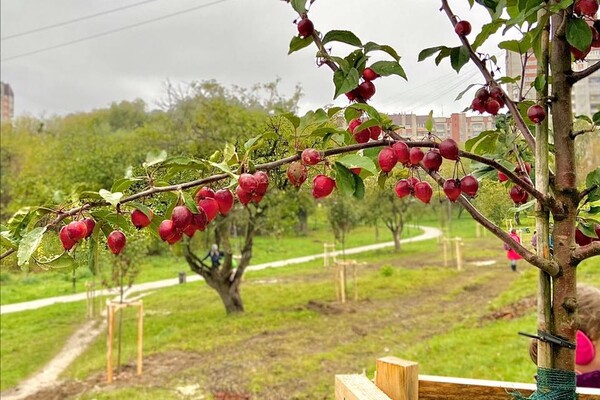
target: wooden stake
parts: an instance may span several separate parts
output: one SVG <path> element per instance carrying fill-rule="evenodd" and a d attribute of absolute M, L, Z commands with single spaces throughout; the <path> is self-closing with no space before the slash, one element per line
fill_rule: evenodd
<path fill-rule="evenodd" d="M 418 378 L 418 364 L 414 362 L 400 359 L 396 357 L 389 356 L 378 359 L 376 363 L 376 373 L 375 382 L 376 386 L 389 396 L 393 400 L 417 400 L 419 387 Z"/>
<path fill-rule="evenodd" d="M 455 238 L 456 252 L 456 256 L 457 270 L 461 271 L 463 262 L 462 257 L 462 244 L 463 246 L 462 240 L 460 237 L 456 237 L 458 238 Z"/>
<path fill-rule="evenodd" d="M 143 302 L 139 300 L 138 317 L 138 344 L 137 342 L 138 347 L 137 370 L 137 375 L 142 375 L 142 368 L 143 346 Z"/>
<path fill-rule="evenodd" d="M 445 238 L 442 239 L 443 249 L 444 263 L 444 267 L 448 267 L 448 246 L 447 239 Z"/>
<path fill-rule="evenodd" d="M 112 304 L 109 303 L 107 307 L 108 317 L 108 329 L 107 348 L 108 346 L 107 353 L 107 382 L 111 384 L 113 377 L 112 355 L 114 332 L 114 310 Z"/>

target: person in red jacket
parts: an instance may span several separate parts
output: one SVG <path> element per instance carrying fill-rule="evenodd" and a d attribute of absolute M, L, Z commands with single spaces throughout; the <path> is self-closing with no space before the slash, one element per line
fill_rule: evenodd
<path fill-rule="evenodd" d="M 505 244 L 503 249 L 507 250 L 507 258 L 509 259 L 510 263 L 511 270 L 515 272 L 517 271 L 517 261 L 523 258 L 516 252 L 506 244 Z M 511 229 L 510 234 L 511 238 L 517 242 L 517 243 L 521 243 L 521 239 L 517 233 L 516 229 Z"/>

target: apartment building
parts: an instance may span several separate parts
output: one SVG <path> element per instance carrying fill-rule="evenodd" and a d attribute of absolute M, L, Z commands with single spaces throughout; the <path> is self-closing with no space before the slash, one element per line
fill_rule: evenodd
<path fill-rule="evenodd" d="M 477 135 L 481 132 L 487 130 L 491 130 L 495 128 L 493 116 L 481 115 L 468 116 L 464 113 L 453 113 L 448 117 L 433 117 L 434 127 L 433 133 L 442 139 L 447 138 L 451 138 L 458 142 L 463 142 Z M 401 127 L 397 132 L 403 136 L 411 137 L 417 140 L 426 136 L 428 132 L 425 126 L 429 116 L 427 115 L 405 114 L 391 114 L 389 116 L 395 124 Z"/>
<path fill-rule="evenodd" d="M 2 121 L 6 121 L 11 120 L 14 115 L 14 94 L 11 87 L 8 83 L 0 82 L 0 118 Z"/>

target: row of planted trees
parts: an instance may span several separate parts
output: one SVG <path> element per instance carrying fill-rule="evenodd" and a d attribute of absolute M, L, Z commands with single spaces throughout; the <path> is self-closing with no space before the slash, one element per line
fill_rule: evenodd
<path fill-rule="evenodd" d="M 434 55 L 437 64 L 447 59 L 458 73 L 469 61 L 477 66 L 483 76 L 471 105 L 474 111 L 496 115 L 506 113 L 496 130 L 486 131 L 467 142 L 464 150 L 444 151 L 449 142 L 436 139 L 433 135 L 418 141 L 400 135 L 391 120 L 366 103 L 376 96 L 374 80 L 393 75 L 405 77 L 398 53 L 389 46 L 363 41 L 350 31 L 321 32 L 308 18 L 316 2 L 288 1 L 298 15 L 298 34 L 290 41 L 290 53 L 315 44 L 318 64 L 332 69 L 336 97 L 345 95 L 351 103 L 346 107 L 329 107 L 300 116 L 285 112 L 271 118 L 265 128 L 255 129 L 250 136 L 207 157 L 187 156 L 168 158 L 164 153 L 148 158 L 140 170 L 116 182 L 110 190 L 79 192 L 67 200 L 21 211 L 3 233 L 7 257 L 16 252 L 19 265 L 26 265 L 43 242 L 57 237 L 55 232 L 68 221 L 90 215 L 97 221 L 91 241 L 98 243 L 114 229 L 127 230 L 122 214 L 128 210 L 150 208 L 157 211 L 156 224 L 173 219 L 172 210 L 185 206 L 192 215 L 205 213 L 197 196 L 198 189 L 207 186 L 234 189 L 252 222 L 263 204 L 246 181 L 259 170 L 267 174 L 271 184 L 293 165 L 292 183 L 297 186 L 309 177 L 313 197 L 326 198 L 333 190 L 359 201 L 372 186 L 365 183 L 373 175 L 382 188 L 392 176 L 395 195 L 430 203 L 433 192 L 431 181 L 443 188 L 445 197 L 460 204 L 475 220 L 540 270 L 538 328 L 542 333 L 574 343 L 575 330 L 577 267 L 583 260 L 600 255 L 600 246 L 595 229 L 600 209 L 600 168 L 587 174 L 584 185 L 578 186 L 574 141 L 581 136 L 594 133 L 600 121 L 600 113 L 580 118 L 585 127 L 575 130 L 571 102 L 572 86 L 600 69 L 600 61 L 576 72 L 571 68 L 572 55 L 581 61 L 594 42 L 594 14 L 580 4 L 583 0 L 552 0 L 545 2 L 467 0 L 471 7 L 483 7 L 491 17 L 475 37 L 466 17 L 458 19 L 447 0 L 441 0 L 441 8 L 456 31 L 455 47 L 443 45 L 423 50 L 418 58 L 423 61 Z M 482 181 L 498 179 L 498 174 L 505 178 L 513 200 L 519 206 L 536 208 L 538 243 L 536 254 L 524 247 L 478 210 L 472 200 Z M 495 32 L 513 30 L 519 39 L 503 41 L 499 46 L 525 55 L 534 52 L 538 61 L 538 76 L 532 86 L 538 94 L 537 102 L 524 100 L 523 92 L 514 99 L 505 93 L 501 84 L 520 81 L 520 77 L 497 76 L 496 59 L 477 51 Z M 231 252 L 226 250 L 225 261 L 220 269 L 205 264 L 185 242 L 186 259 L 219 293 L 227 293 L 235 301 L 242 274 L 252 255 L 252 235 L 247 235 L 235 280 L 230 280 Z M 541 392 L 562 390 L 574 395 L 574 351 L 568 347 L 542 341 L 538 354 L 539 375 L 553 371 L 562 377 L 558 387 L 541 379 Z M 453 166 L 451 174 L 431 166 L 423 150 L 443 156 Z M 217 234 L 227 244 L 227 218 L 213 220 Z M 354 49 L 342 56 L 333 53 L 340 42 Z M 553 224 L 554 254 L 550 255 L 548 242 L 550 220 Z M 472 173 L 459 169 L 463 159 L 472 161 Z M 370 63 L 370 58 L 376 51 L 389 59 Z M 585 243 L 575 241 L 577 229 L 590 239 Z M 300 157 L 307 148 L 319 157 Z M 248 233 L 257 227 L 249 221 Z M 526 163 L 534 167 L 533 179 Z"/>

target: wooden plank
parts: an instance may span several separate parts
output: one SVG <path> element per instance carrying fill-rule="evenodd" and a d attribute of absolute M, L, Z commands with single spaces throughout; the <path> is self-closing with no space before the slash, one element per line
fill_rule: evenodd
<path fill-rule="evenodd" d="M 379 388 L 393 400 L 417 400 L 419 387 L 418 376 L 418 364 L 414 362 L 400 359 L 400 358 L 390 356 L 378 359 L 376 363 L 376 374 L 375 385 Z"/>
<path fill-rule="evenodd" d="M 423 375 L 419 375 L 419 400 L 455 400 L 468 398 L 471 400 L 505 400 L 510 399 L 510 392 L 518 391 L 526 397 L 527 397 L 536 389 L 536 385 L 523 383 L 471 379 Z M 578 388 L 579 400 L 600 400 L 600 389 L 596 389 Z"/>
<path fill-rule="evenodd" d="M 335 400 L 389 400 L 391 399 L 364 375 L 335 375 Z"/>

